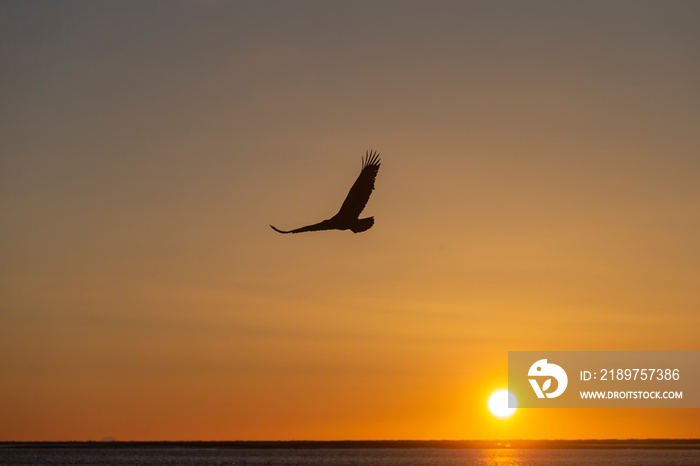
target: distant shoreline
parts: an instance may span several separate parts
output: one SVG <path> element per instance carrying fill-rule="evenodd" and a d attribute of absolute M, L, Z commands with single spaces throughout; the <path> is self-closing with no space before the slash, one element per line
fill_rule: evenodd
<path fill-rule="evenodd" d="M 700 439 L 608 439 L 606 440 L 518 440 L 496 441 L 474 440 L 384 440 L 360 441 L 68 441 L 54 442 L 48 441 L 26 442 L 16 442 L 10 441 L 0 442 L 0 448 L 63 448 L 96 449 L 151 448 L 260 449 L 408 449 L 425 448 L 452 449 L 631 449 L 646 449 L 653 450 L 676 449 L 700 450 Z"/>

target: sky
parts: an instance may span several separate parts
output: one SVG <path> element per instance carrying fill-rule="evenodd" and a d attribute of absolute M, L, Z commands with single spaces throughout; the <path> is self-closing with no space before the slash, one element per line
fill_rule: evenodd
<path fill-rule="evenodd" d="M 521 409 L 505 421 L 491 416 L 485 403 L 492 392 L 507 385 L 507 351 L 577 350 L 697 351 L 700 301 L 700 4 L 690 1 L 485 2 L 405 1 L 104 1 L 0 1 L 0 9 L 0 399 L 0 440 L 167 440 L 700 438 L 698 409 Z M 363 233 L 336 231 L 281 235 L 268 228 L 292 229 L 331 217 L 341 205 L 368 149 L 380 151 L 382 164 L 363 216 L 375 216 L 375 226 Z"/>

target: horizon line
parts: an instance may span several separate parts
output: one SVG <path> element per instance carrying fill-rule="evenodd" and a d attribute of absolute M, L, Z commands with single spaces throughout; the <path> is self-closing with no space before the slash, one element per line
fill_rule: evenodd
<path fill-rule="evenodd" d="M 282 449 L 286 448 L 305 449 L 404 449 L 419 448 L 462 449 L 611 449 L 619 448 L 634 449 L 700 449 L 700 438 L 652 438 L 642 439 L 636 438 L 620 439 L 531 439 L 475 440 L 260 440 L 122 440 L 106 438 L 102 440 L 36 441 L 10 441 L 0 440 L 0 449 L 5 448 L 119 448 L 140 447 L 219 448 L 242 449 Z"/>

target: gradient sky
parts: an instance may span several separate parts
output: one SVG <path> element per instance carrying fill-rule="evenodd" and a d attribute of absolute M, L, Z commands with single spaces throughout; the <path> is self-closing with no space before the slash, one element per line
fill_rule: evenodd
<path fill-rule="evenodd" d="M 700 409 L 520 410 L 509 420 L 494 420 L 485 407 L 490 392 L 506 385 L 508 350 L 699 350 L 700 292 L 700 3 L 691 1 L 513 2 L 256 2 L 192 1 L 28 2 L 0 1 L 0 309 L 0 440 L 392 439 L 603 438 L 700 437 Z M 382 165 L 365 214 L 375 216 L 375 227 L 362 234 L 338 231 L 279 236 L 267 224 L 288 230 L 333 216 L 360 170 L 361 158 L 369 147 L 381 152 Z"/>

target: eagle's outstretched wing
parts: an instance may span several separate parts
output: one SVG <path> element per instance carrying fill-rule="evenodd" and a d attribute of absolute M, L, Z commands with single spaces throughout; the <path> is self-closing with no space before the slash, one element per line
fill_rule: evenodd
<path fill-rule="evenodd" d="M 291 233 L 298 233 L 312 231 L 328 230 L 336 228 L 330 223 L 329 220 L 325 220 L 316 224 L 301 227 L 293 230 L 285 231 L 279 229 L 271 225 L 270 226 L 272 229 L 280 233 L 286 234 Z"/>
<path fill-rule="evenodd" d="M 380 165 L 379 153 L 371 151 L 367 151 L 365 156 L 362 161 L 362 169 L 360 174 L 350 190 L 337 215 L 338 217 L 358 218 L 368 201 L 371 194 L 374 189 L 375 181 Z"/>

